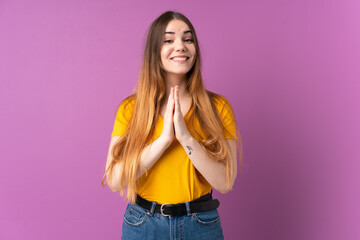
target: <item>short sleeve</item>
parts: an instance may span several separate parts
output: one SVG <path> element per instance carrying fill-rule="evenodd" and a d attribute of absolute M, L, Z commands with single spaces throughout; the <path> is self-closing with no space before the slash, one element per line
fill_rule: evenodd
<path fill-rule="evenodd" d="M 134 101 L 132 101 L 128 98 L 127 98 L 123 100 L 119 107 L 116 115 L 112 133 L 111 136 L 111 137 L 116 136 L 122 136 L 125 132 L 127 128 L 130 121 L 133 110 Z"/>
<path fill-rule="evenodd" d="M 231 106 L 228 100 L 224 97 L 220 100 L 222 107 L 219 109 L 221 109 L 220 114 L 221 120 L 224 126 L 223 132 L 226 139 L 237 139 L 235 126 L 236 122 L 234 114 Z"/>

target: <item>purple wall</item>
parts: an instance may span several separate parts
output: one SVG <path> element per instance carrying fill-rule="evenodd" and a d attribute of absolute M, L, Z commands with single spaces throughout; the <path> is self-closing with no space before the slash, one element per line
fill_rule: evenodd
<path fill-rule="evenodd" d="M 137 81 L 145 32 L 153 20 L 164 11 L 172 9 L 182 12 L 192 21 L 199 37 L 203 56 L 203 73 L 206 87 L 227 97 L 233 106 L 243 139 L 245 168 L 243 175 L 238 175 L 234 189 L 226 195 L 214 192 L 221 203 L 219 210 L 226 239 L 260 240 L 264 239 L 285 240 L 314 239 L 318 240 L 359 239 L 360 203 L 359 181 L 360 111 L 359 105 L 360 75 L 360 1 L 280 0 L 274 1 L 260 0 L 228 2 L 154 1 L 30 1 L 1 0 L 0 6 L 0 239 L 62 240 L 67 239 L 120 239 L 121 229 L 126 202 L 116 194 L 100 186 L 117 105 L 131 92 Z"/>

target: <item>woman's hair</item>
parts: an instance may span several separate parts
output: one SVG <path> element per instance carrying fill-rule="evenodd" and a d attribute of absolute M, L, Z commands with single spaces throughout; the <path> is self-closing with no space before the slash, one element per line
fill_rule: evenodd
<path fill-rule="evenodd" d="M 187 24 L 191 31 L 196 50 L 196 54 L 193 67 L 186 75 L 187 83 L 186 87 L 192 99 L 192 110 L 189 121 L 193 122 L 195 115 L 208 139 L 198 141 L 208 155 L 208 156 L 216 161 L 221 161 L 226 164 L 227 176 L 227 187 L 230 188 L 230 180 L 234 171 L 232 161 L 229 160 L 230 154 L 229 147 L 224 137 L 223 133 L 224 127 L 214 105 L 211 100 L 223 97 L 205 89 L 202 81 L 201 70 L 201 61 L 198 40 L 193 26 L 189 20 L 181 13 L 172 11 L 167 11 L 162 14 L 152 23 L 148 32 L 140 75 L 134 93 L 126 99 L 134 100 L 134 106 L 133 113 L 128 126 L 122 137 L 115 143 L 111 153 L 112 160 L 105 172 L 101 182 L 104 188 L 104 179 L 107 174 L 107 182 L 111 179 L 114 166 L 118 163 L 122 162 L 123 166 L 120 175 L 120 194 L 124 198 L 124 190 L 121 183 L 126 182 L 127 195 L 125 199 L 134 203 L 136 199 L 137 180 L 136 176 L 139 166 L 145 169 L 140 162 L 141 155 L 144 149 L 152 139 L 159 115 L 161 103 L 165 95 L 166 88 L 164 71 L 161 67 L 161 60 L 160 53 L 163 42 L 164 34 L 166 28 L 169 22 L 174 19 L 182 20 Z M 242 170 L 242 146 L 239 131 L 235 120 L 236 131 L 237 130 L 240 170 Z M 193 128 L 188 131 L 193 135 L 197 134 Z M 202 177 L 200 173 L 196 170 L 196 174 Z"/>

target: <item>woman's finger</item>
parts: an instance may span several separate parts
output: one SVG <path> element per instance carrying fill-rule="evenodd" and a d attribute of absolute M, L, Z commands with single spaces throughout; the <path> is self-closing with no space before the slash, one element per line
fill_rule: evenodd
<path fill-rule="evenodd" d="M 175 106 L 175 112 L 179 113 L 180 109 L 180 105 L 178 91 L 178 86 L 175 86 L 174 92 L 175 92 L 174 96 Z"/>
<path fill-rule="evenodd" d="M 171 87 L 169 96 L 168 101 L 167 107 L 169 111 L 173 110 L 174 105 L 173 88 Z"/>
<path fill-rule="evenodd" d="M 166 111 L 164 117 L 163 127 L 161 136 L 168 142 L 170 143 L 173 141 L 174 137 L 173 118 L 174 101 L 173 96 L 173 88 L 171 88 L 166 109 Z"/>

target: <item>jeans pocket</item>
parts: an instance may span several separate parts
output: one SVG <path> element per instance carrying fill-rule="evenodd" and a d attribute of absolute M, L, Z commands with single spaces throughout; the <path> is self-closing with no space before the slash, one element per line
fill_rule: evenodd
<path fill-rule="evenodd" d="M 139 226 L 143 224 L 144 224 L 148 217 L 146 210 L 141 208 L 141 207 L 136 204 L 128 204 L 127 208 L 124 215 L 124 222 L 125 222 L 131 226 Z"/>
<path fill-rule="evenodd" d="M 213 209 L 208 211 L 202 212 L 193 213 L 192 217 L 195 221 L 196 222 L 202 225 L 207 225 L 207 226 L 215 224 L 220 221 L 220 217 L 218 213 L 217 209 Z"/>

